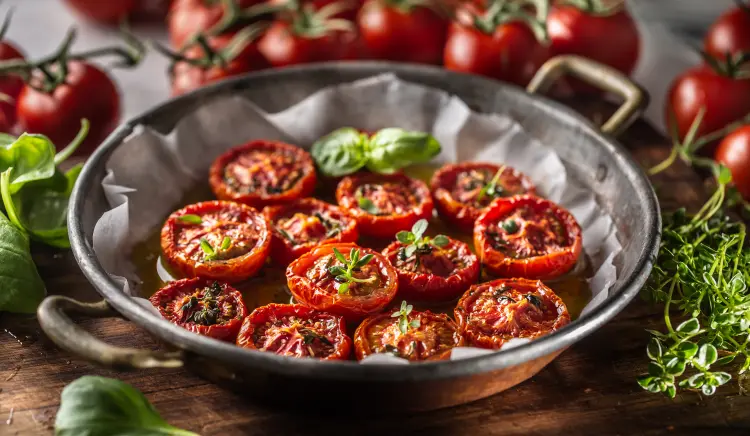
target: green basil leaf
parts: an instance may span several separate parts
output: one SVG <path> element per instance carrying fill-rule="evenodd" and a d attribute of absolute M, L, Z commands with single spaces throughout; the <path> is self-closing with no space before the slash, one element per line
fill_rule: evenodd
<path fill-rule="evenodd" d="M 367 168 L 376 173 L 392 173 L 409 165 L 427 162 L 441 152 L 441 145 L 435 138 L 425 132 L 413 132 L 398 128 L 387 128 L 379 131 L 369 140 L 368 151 Z"/>
<path fill-rule="evenodd" d="M 311 149 L 311 154 L 321 172 L 328 176 L 335 177 L 344 176 L 355 172 L 365 166 L 367 162 L 366 146 L 367 136 L 352 128 L 341 128 L 319 139 L 313 145 Z"/>
<path fill-rule="evenodd" d="M 4 172 L 12 168 L 9 181 L 9 190 L 11 194 L 15 193 L 26 183 L 33 181 L 51 178 L 55 173 L 55 146 L 48 138 L 42 135 L 23 134 L 15 141 L 0 148 L 0 170 Z"/>
<path fill-rule="evenodd" d="M 46 293 L 44 284 L 38 273 L 30 253 L 29 241 L 26 235 L 11 223 L 4 214 L 0 213 L 0 312 L 34 313 Z"/>
<path fill-rule="evenodd" d="M 131 386 L 118 380 L 94 376 L 83 376 L 65 387 L 62 392 L 60 405 L 55 422 L 55 436 L 76 436 L 80 435 L 95 436 L 153 435 L 172 436 L 197 436 L 196 434 L 170 425 L 162 419 L 156 410 L 140 392 Z"/>

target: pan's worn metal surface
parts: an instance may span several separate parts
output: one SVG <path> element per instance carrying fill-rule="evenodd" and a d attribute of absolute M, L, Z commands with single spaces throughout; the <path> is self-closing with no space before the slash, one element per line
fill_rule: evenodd
<path fill-rule="evenodd" d="M 105 300 L 87 305 L 56 295 L 45 300 L 38 310 L 40 323 L 49 336 L 63 348 L 99 364 L 126 369 L 185 366 L 208 379 L 269 402 L 303 400 L 310 406 L 310 393 L 319 391 L 336 400 L 336 407 L 377 405 L 378 410 L 426 410 L 463 403 L 495 394 L 529 378 L 560 354 L 564 349 L 594 331 L 624 308 L 640 289 L 649 275 L 659 244 L 661 220 L 656 196 L 644 173 L 614 139 L 565 106 L 523 90 L 483 78 L 449 72 L 433 67 L 373 62 L 320 64 L 260 72 L 212 85 L 166 103 L 127 122 L 114 132 L 87 162 L 72 193 L 68 223 L 73 252 L 84 273 Z M 445 90 L 461 98 L 476 111 L 508 114 L 517 120 L 529 134 L 555 149 L 572 175 L 595 192 L 598 200 L 613 218 L 624 250 L 614 261 L 619 273 L 604 303 L 566 327 L 529 344 L 502 352 L 463 360 L 402 365 L 361 365 L 354 362 L 323 362 L 310 359 L 295 359 L 244 349 L 191 333 L 154 315 L 125 294 L 100 265 L 92 248 L 92 236 L 95 223 L 109 207 L 101 187 L 106 159 L 139 124 L 167 134 L 181 117 L 218 95 L 242 94 L 269 112 L 284 109 L 324 87 L 384 73 L 390 72 L 405 80 Z M 643 92 L 616 71 L 577 57 L 552 58 L 541 70 L 530 86 L 530 91 L 545 89 L 560 74 L 572 74 L 620 95 L 626 102 L 603 129 L 613 134 L 623 129 L 646 104 Z M 171 346 L 175 351 L 160 352 L 110 347 L 74 325 L 65 312 L 96 316 L 122 315 Z"/>

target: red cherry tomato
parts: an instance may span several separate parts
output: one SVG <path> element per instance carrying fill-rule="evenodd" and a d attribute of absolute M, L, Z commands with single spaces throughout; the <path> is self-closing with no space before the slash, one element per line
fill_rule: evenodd
<path fill-rule="evenodd" d="M 70 61 L 68 65 L 68 73 L 64 83 L 50 93 L 41 92 L 28 85 L 24 86 L 17 100 L 17 114 L 20 130 L 45 135 L 50 138 L 59 150 L 73 140 L 79 131 L 82 119 L 88 119 L 91 125 L 88 135 L 82 145 L 77 149 L 76 154 L 83 155 L 90 153 L 114 130 L 120 120 L 120 100 L 117 88 L 109 76 L 97 67 L 83 61 Z"/>
<path fill-rule="evenodd" d="M 726 61 L 729 55 L 729 59 L 742 53 L 750 53 L 750 11 L 746 8 L 737 7 L 729 10 L 716 20 L 709 29 L 704 38 L 704 50 L 706 54 L 716 59 Z"/>
<path fill-rule="evenodd" d="M 728 135 L 720 142 L 715 155 L 715 160 L 724 165 L 729 169 L 732 175 L 732 182 L 745 200 L 750 202 L 750 126 L 742 126 Z"/>
<path fill-rule="evenodd" d="M 360 247 L 350 243 L 339 243 L 319 246 L 292 262 L 286 270 L 287 284 L 296 301 L 300 303 L 318 310 L 343 316 L 348 322 L 357 322 L 368 316 L 384 309 L 393 299 L 397 293 L 398 279 L 394 267 L 380 254 L 370 249 Z M 335 267 L 347 268 L 335 254 L 334 248 L 339 251 L 347 262 L 351 262 L 353 253 L 358 253 L 361 259 L 369 255 L 373 256 L 367 264 L 352 270 L 351 275 L 356 281 L 342 283 L 330 270 Z"/>
<path fill-rule="evenodd" d="M 239 203 L 220 201 L 208 201 L 190 205 L 171 214 L 161 230 L 161 246 L 167 262 L 172 269 L 188 277 L 195 276 L 226 281 L 232 283 L 241 281 L 253 276 L 263 266 L 270 251 L 270 235 L 269 226 L 265 218 L 253 208 Z"/>
<path fill-rule="evenodd" d="M 125 18 L 136 9 L 138 0 L 119 0 L 113 1 L 91 0 L 65 0 L 67 4 L 71 7 L 78 13 L 87 19 L 94 21 L 105 23 L 117 23 Z"/>
<path fill-rule="evenodd" d="M 490 32 L 481 31 L 473 24 L 476 13 L 469 9 L 462 9 L 457 12 L 457 19 L 449 27 L 443 58 L 445 68 L 450 70 L 481 75 L 523 86 L 527 85 L 537 70 L 549 57 L 549 51 L 537 39 L 527 25 L 517 22 L 510 22 L 499 25 Z"/>
<path fill-rule="evenodd" d="M 10 101 L 0 101 L 0 115 L 3 119 L 0 119 L 0 132 L 10 133 L 16 121 L 16 107 L 19 95 L 24 86 L 24 82 L 20 77 L 13 75 L 5 75 L 0 78 L 0 93 L 5 95 Z M 24 56 L 16 46 L 7 40 L 0 42 L 0 61 L 16 59 L 24 60 Z"/>
<path fill-rule="evenodd" d="M 557 330 L 570 323 L 570 316 L 564 302 L 549 288 L 539 281 L 518 278 L 520 279 L 500 279 L 476 285 L 469 289 L 459 301 L 454 313 L 458 324 L 460 333 L 468 345 L 484 348 L 498 349 L 509 340 L 515 338 L 523 338 L 532 340 Z"/>
<path fill-rule="evenodd" d="M 427 245 L 418 249 L 410 256 L 406 256 L 405 245 L 396 240 L 383 250 L 382 254 L 397 270 L 399 282 L 398 291 L 399 297 L 409 300 L 426 301 L 432 302 L 453 300 L 459 296 L 478 280 L 480 271 L 480 265 L 478 259 L 471 251 L 468 245 L 462 242 L 447 237 L 448 243 L 443 246 Z"/>
<path fill-rule="evenodd" d="M 353 0 L 349 1 L 333 0 L 298 0 L 303 5 L 309 5 L 313 7 L 313 9 L 318 10 L 326 6 L 334 4 L 341 4 L 347 6 L 341 10 L 342 11 L 330 16 L 337 18 L 342 18 L 351 21 L 355 20 L 358 12 L 362 6 L 364 0 Z M 280 5 L 289 4 L 288 0 L 271 0 L 266 3 L 274 5 Z"/>
<path fill-rule="evenodd" d="M 225 341 L 235 342 L 243 320 L 247 314 L 247 310 L 240 292 L 225 283 L 199 278 L 191 278 L 171 282 L 157 292 L 150 298 L 150 302 L 154 305 L 164 318 L 177 325 L 198 334 Z"/>
<path fill-rule="evenodd" d="M 357 220 L 360 233 L 365 235 L 391 239 L 397 232 L 410 229 L 419 219 L 431 219 L 434 205 L 428 189 L 422 181 L 410 178 L 402 174 L 383 175 L 379 174 L 364 173 L 356 175 L 344 177 L 339 183 L 336 190 L 336 196 L 338 204 Z"/>
<path fill-rule="evenodd" d="M 272 228 L 271 258 L 278 264 L 286 266 L 294 260 L 317 246 L 337 242 L 356 242 L 358 235 L 357 224 L 355 220 L 341 209 L 325 202 L 312 198 L 305 198 L 282 205 L 266 207 L 263 211 Z"/>
<path fill-rule="evenodd" d="M 275 21 L 260 40 L 258 46 L 260 51 L 271 65 L 275 67 L 281 67 L 299 64 L 325 61 L 340 60 L 352 55 L 353 46 L 357 44 L 357 35 L 353 32 L 331 31 L 325 31 L 321 34 L 306 34 L 297 32 L 295 25 L 282 21 Z"/>
<path fill-rule="evenodd" d="M 457 330 L 455 323 L 443 314 L 434 314 L 429 311 L 422 312 L 410 311 L 406 318 L 406 333 L 402 332 L 399 325 L 401 317 L 393 317 L 391 313 L 375 315 L 364 320 L 356 330 L 354 338 L 355 351 L 357 359 L 361 360 L 374 353 L 385 353 L 413 361 L 438 360 L 448 359 L 453 348 L 461 345 L 463 341 Z M 411 323 L 418 324 L 417 326 L 410 325 Z"/>
<path fill-rule="evenodd" d="M 304 149 L 288 144 L 274 141 L 257 140 L 233 148 L 216 159 L 210 168 L 209 181 L 214 194 L 220 199 L 236 201 L 257 207 L 284 203 L 311 195 L 315 187 L 317 179 L 313 159 Z"/>
<path fill-rule="evenodd" d="M 705 111 L 701 124 L 697 130 L 696 138 L 718 130 L 750 113 L 750 79 L 737 79 L 721 75 L 706 65 L 702 65 L 687 70 L 675 79 L 667 95 L 665 111 L 665 119 L 670 129 L 676 127 L 680 140 L 684 139 L 691 126 L 695 121 L 702 107 Z"/>
<path fill-rule="evenodd" d="M 345 323 L 342 317 L 317 311 L 302 305 L 270 304 L 254 310 L 244 321 L 237 340 L 237 345 L 246 348 L 269 352 L 279 355 L 300 358 L 314 358 L 324 360 L 347 360 L 351 353 L 351 340 L 345 333 Z"/>
<path fill-rule="evenodd" d="M 194 36 L 200 32 L 204 32 L 210 29 L 220 21 L 224 17 L 225 11 L 225 2 L 221 1 L 207 0 L 174 0 L 167 18 L 170 40 L 173 47 L 177 48 L 181 48 Z M 243 9 L 262 2 L 258 0 L 234 0 L 237 6 Z"/>
<path fill-rule="evenodd" d="M 599 16 L 570 5 L 556 5 L 551 8 L 547 21 L 547 28 L 550 41 L 550 48 L 553 55 L 573 54 L 582 56 L 612 67 L 626 74 L 631 74 L 638 60 L 640 52 L 640 37 L 634 21 L 626 9 L 621 10 L 610 15 Z"/>
<path fill-rule="evenodd" d="M 265 58 L 261 55 L 255 42 L 251 42 L 236 56 L 227 62 L 226 66 L 215 65 L 205 68 L 184 62 L 177 62 L 172 72 L 172 95 L 176 96 L 199 88 L 206 84 L 221 80 L 230 77 L 265 68 L 269 66 Z M 212 50 L 220 51 L 233 41 L 236 34 L 232 33 L 228 33 L 208 38 L 208 43 Z M 182 54 L 189 59 L 202 59 L 207 55 L 199 45 L 193 45 Z"/>
<path fill-rule="evenodd" d="M 526 194 L 535 195 L 535 186 L 524 174 L 511 167 L 503 165 L 503 170 L 498 174 L 501 167 L 495 164 L 476 162 L 467 162 L 456 164 L 448 164 L 439 169 L 433 176 L 431 180 L 431 187 L 437 210 L 441 218 L 455 226 L 462 231 L 471 232 L 478 217 L 494 198 Z"/>
<path fill-rule="evenodd" d="M 407 0 L 400 0 L 396 2 L 381 0 L 368 0 L 360 11 L 357 20 L 361 33 L 369 54 L 375 59 L 383 59 L 396 61 L 435 64 L 440 64 L 442 60 L 443 49 L 446 39 L 448 22 L 432 10 L 424 6 L 412 4 Z"/>
<path fill-rule="evenodd" d="M 490 273 L 503 277 L 521 277 L 537 279 L 547 279 L 557 277 L 571 270 L 575 265 L 582 251 L 581 228 L 572 215 L 561 207 L 547 200 L 531 196 L 518 196 L 509 198 L 497 198 L 477 220 L 474 229 L 474 241 L 475 249 L 483 264 Z"/>

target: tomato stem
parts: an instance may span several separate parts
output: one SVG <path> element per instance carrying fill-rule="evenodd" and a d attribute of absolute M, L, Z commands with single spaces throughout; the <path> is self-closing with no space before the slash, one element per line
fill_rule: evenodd
<path fill-rule="evenodd" d="M 548 43 L 549 38 L 547 32 L 546 22 L 549 12 L 550 4 L 550 0 L 519 0 L 515 1 L 503 0 L 494 0 L 483 14 L 474 17 L 474 26 L 483 33 L 490 35 L 501 25 L 513 22 L 520 22 L 526 25 L 534 34 L 537 40 L 542 43 Z M 527 7 L 532 6 L 536 12 L 533 14 L 528 12 Z"/>
<path fill-rule="evenodd" d="M 259 3 L 242 10 L 235 0 L 218 0 L 218 3 L 224 4 L 224 11 L 221 19 L 205 33 L 210 36 L 216 36 L 227 32 L 233 29 L 248 25 L 266 18 L 272 18 L 273 14 L 285 11 L 295 7 L 296 0 L 289 0 L 280 4 Z M 189 46 L 194 39 L 185 44 Z"/>
<path fill-rule="evenodd" d="M 600 0 L 563 0 L 558 2 L 559 5 L 571 6 L 582 11 L 591 16 L 602 17 L 606 17 L 614 15 L 624 10 L 625 2 L 623 0 L 606 4 Z"/>
<path fill-rule="evenodd" d="M 292 33 L 301 37 L 313 39 L 322 37 L 332 32 L 340 31 L 349 33 L 357 31 L 353 23 L 347 20 L 339 18 L 331 18 L 336 15 L 351 8 L 353 6 L 347 1 L 331 3 L 316 11 L 312 5 L 306 4 L 302 5 L 298 4 L 298 8 L 294 12 L 292 16 L 291 29 Z"/>

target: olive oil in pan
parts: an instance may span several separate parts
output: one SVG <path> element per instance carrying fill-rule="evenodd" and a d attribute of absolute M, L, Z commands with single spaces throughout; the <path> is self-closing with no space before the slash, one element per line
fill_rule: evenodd
<path fill-rule="evenodd" d="M 290 303 L 292 299 L 286 284 L 285 269 L 272 265 L 270 259 L 256 277 L 234 285 L 243 294 L 244 300 L 249 310 L 271 303 Z M 161 261 L 160 228 L 156 228 L 149 238 L 135 246 L 131 254 L 131 259 L 142 282 L 139 288 L 140 295 L 147 298 L 167 284 L 158 276 L 157 263 Z M 565 303 L 573 319 L 577 318 L 592 295 L 587 280 L 593 273 L 588 262 L 583 262 L 583 267 L 577 266 L 574 272 L 557 279 L 544 282 L 560 296 Z M 458 232 L 435 216 L 431 219 L 427 234 L 434 237 L 439 233 L 464 242 L 474 251 L 472 235 Z M 176 210 L 188 204 L 215 199 L 207 183 L 201 184 L 190 190 L 174 209 Z M 404 171 L 408 176 L 422 180 L 427 184 L 438 166 L 426 164 L 411 166 Z M 452 316 L 457 300 L 449 302 L 436 304 L 412 302 L 415 310 L 429 310 L 435 313 L 445 313 Z M 331 180 L 322 180 L 315 195 L 325 201 L 335 204 L 335 198 L 332 194 L 335 190 L 335 182 Z M 360 237 L 358 243 L 362 246 L 374 249 L 379 252 L 391 242 L 380 239 Z M 397 308 L 402 300 L 397 297 L 388 310 Z M 483 272 L 479 282 L 484 282 L 494 279 Z M 162 263 L 162 267 L 166 270 L 167 266 Z M 326 185 L 325 193 L 321 188 Z M 165 221 L 168 215 L 163 217 Z"/>

